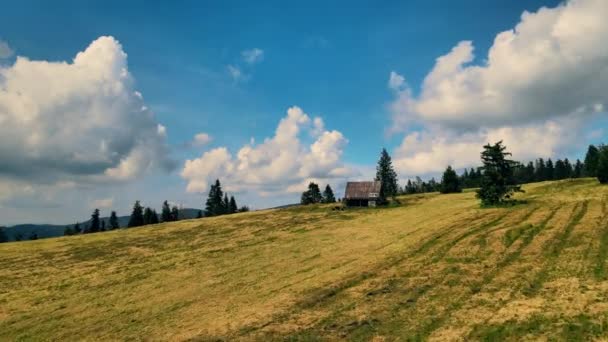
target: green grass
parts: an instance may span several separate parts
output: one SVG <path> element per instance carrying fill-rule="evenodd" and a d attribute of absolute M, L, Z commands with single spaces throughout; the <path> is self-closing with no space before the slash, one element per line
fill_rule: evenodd
<path fill-rule="evenodd" d="M 0 340 L 182 340 L 205 341 L 230 340 L 292 341 L 357 340 L 487 340 L 589 340 L 608 337 L 608 285 L 606 263 L 608 256 L 608 222 L 605 203 L 608 189 L 589 179 L 527 184 L 525 193 L 516 195 L 519 205 L 481 209 L 473 191 L 449 195 L 429 194 L 400 197 L 398 206 L 338 211 L 323 205 L 261 211 L 80 236 L 0 244 Z"/>

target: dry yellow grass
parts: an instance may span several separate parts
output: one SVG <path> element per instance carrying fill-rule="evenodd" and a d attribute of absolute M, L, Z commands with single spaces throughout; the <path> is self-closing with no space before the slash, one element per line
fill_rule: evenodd
<path fill-rule="evenodd" d="M 519 198 L 528 202 L 508 208 L 480 209 L 472 192 L 449 195 L 428 194 L 402 197 L 400 207 L 341 211 L 319 206 L 255 212 L 80 236 L 4 244 L 0 245 L 0 340 L 338 340 L 483 340 L 594 339 L 608 336 L 608 211 L 606 207 L 608 187 L 601 187 L 592 179 L 531 184 Z"/>

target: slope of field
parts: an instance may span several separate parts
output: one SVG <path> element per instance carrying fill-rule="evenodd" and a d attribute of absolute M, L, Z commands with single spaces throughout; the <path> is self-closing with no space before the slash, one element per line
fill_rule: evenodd
<path fill-rule="evenodd" d="M 608 188 L 599 186 L 595 180 L 587 179 L 528 185 L 525 194 L 517 196 L 527 203 L 507 208 L 480 209 L 473 193 L 416 195 L 401 197 L 401 207 L 334 211 L 329 207 L 301 207 L 255 212 L 89 235 L 12 243 L 0 245 L 0 340 L 216 340 L 332 340 L 339 339 L 362 340 L 486 340 L 589 339 L 608 335 L 608 220 L 606 204 Z"/>

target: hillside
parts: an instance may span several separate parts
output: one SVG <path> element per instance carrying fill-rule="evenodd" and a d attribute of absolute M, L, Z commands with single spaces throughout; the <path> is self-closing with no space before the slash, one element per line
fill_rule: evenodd
<path fill-rule="evenodd" d="M 567 181 L 530 184 L 519 198 L 528 203 L 506 208 L 480 209 L 472 192 L 450 195 L 427 194 L 401 197 L 401 207 L 336 211 L 324 206 L 299 207 L 246 213 L 89 235 L 0 244 L 0 340 L 123 340 L 128 339 L 161 340 L 253 339 L 262 340 L 408 339 L 460 340 L 583 339 L 608 335 L 608 214 L 606 204 L 608 188 L 589 178 Z"/>

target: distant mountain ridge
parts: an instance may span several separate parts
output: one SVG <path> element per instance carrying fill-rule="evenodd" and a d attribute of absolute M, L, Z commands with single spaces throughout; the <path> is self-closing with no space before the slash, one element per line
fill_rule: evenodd
<path fill-rule="evenodd" d="M 66 227 L 73 227 L 75 223 L 60 225 L 46 224 L 20 224 L 8 227 L 4 227 L 3 229 L 6 234 L 9 241 L 16 241 L 18 236 L 21 235 L 21 240 L 27 240 L 32 234 L 36 234 L 39 239 L 62 236 Z M 181 220 L 197 218 L 199 209 L 191 208 L 184 208 L 179 210 L 179 219 Z M 128 214 L 127 216 L 118 216 L 119 227 L 123 228 L 127 227 L 130 217 Z M 82 228 L 90 223 L 90 217 L 89 219 L 78 222 Z M 109 216 L 100 218 L 101 221 L 105 222 L 106 227 L 109 227 Z"/>

